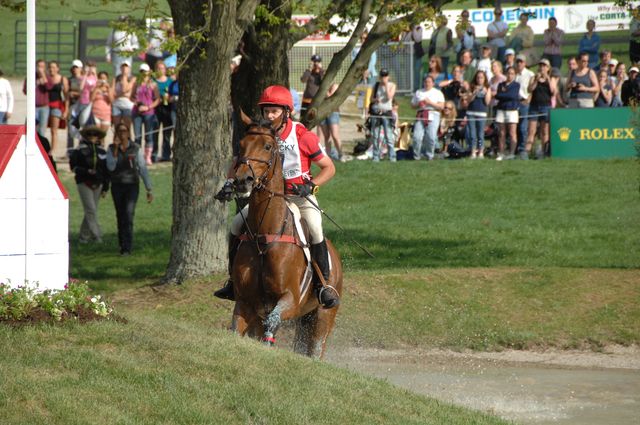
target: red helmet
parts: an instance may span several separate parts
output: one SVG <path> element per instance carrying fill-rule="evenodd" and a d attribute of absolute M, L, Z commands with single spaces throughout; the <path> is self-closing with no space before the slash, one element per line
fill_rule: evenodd
<path fill-rule="evenodd" d="M 260 106 L 271 105 L 275 105 L 285 107 L 292 111 L 293 111 L 293 101 L 292 96 L 290 90 L 283 86 L 274 85 L 266 88 L 261 95 L 258 104 Z"/>

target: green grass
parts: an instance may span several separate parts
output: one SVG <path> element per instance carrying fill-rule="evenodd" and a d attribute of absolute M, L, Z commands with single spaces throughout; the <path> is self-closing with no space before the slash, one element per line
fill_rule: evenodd
<path fill-rule="evenodd" d="M 150 311 L 130 313 L 130 324 L 100 323 L 86 325 L 40 326 L 15 329 L 0 325 L 0 403 L 3 424 L 192 424 L 281 424 L 304 423 L 384 424 L 393 423 L 420 424 L 502 424 L 506 422 L 490 416 L 415 395 L 377 379 L 368 378 L 280 350 L 267 349 L 256 342 L 233 337 L 226 332 L 218 331 Z"/>

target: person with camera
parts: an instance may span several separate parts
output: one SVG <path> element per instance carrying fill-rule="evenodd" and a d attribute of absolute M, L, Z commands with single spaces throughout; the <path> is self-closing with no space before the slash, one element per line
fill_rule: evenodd
<path fill-rule="evenodd" d="M 600 89 L 597 77 L 595 73 L 589 66 L 589 53 L 581 53 L 577 58 L 578 68 L 571 73 L 567 81 L 567 86 L 569 90 L 569 108 L 594 108 L 594 96 L 599 93 Z"/>
<path fill-rule="evenodd" d="M 98 79 L 97 84 L 91 94 L 92 110 L 92 114 L 96 125 L 102 129 L 106 133 L 109 129 L 111 127 L 113 95 L 108 79 L 109 77 L 107 72 L 102 71 L 98 75 Z"/>
<path fill-rule="evenodd" d="M 311 59 L 308 69 L 303 74 L 300 81 L 305 84 L 305 89 L 303 93 L 303 97 L 300 112 L 300 117 L 304 117 L 312 101 L 318 90 L 325 73 L 325 71 L 322 66 L 322 60 L 321 56 L 314 54 Z"/>
<path fill-rule="evenodd" d="M 114 96 L 114 100 L 112 104 L 112 121 L 115 128 L 121 121 L 125 120 L 130 125 L 132 118 L 132 112 L 134 104 L 131 100 L 132 89 L 137 78 L 131 74 L 131 69 L 128 63 L 123 62 L 120 67 L 120 73 L 112 81 L 111 89 Z"/>
<path fill-rule="evenodd" d="M 156 160 L 154 152 L 157 152 L 157 146 L 154 146 L 154 133 L 158 126 L 158 122 L 155 113 L 155 108 L 160 104 L 161 99 L 157 85 L 154 81 L 151 74 L 151 70 L 148 64 L 142 63 L 139 67 L 139 74 L 132 90 L 132 101 L 134 102 L 133 115 L 135 142 L 142 147 L 143 127 L 144 124 L 144 136 L 145 140 L 144 151 L 145 163 L 150 166 Z"/>
<path fill-rule="evenodd" d="M 435 87 L 433 76 L 427 75 L 424 80 L 424 88 L 417 90 L 414 95 L 411 101 L 411 106 L 417 110 L 416 120 L 413 131 L 413 141 L 414 159 L 418 160 L 423 156 L 430 160 L 434 160 L 435 149 L 438 139 L 438 132 L 440 124 L 440 114 L 444 107 L 445 101 L 443 93 Z"/>
<path fill-rule="evenodd" d="M 525 149 L 525 155 L 529 155 L 535 142 L 535 137 L 539 128 L 541 146 L 536 155 L 539 159 L 544 157 L 545 153 L 549 152 L 549 132 L 550 112 L 552 105 L 552 101 L 557 92 L 557 80 L 551 77 L 550 73 L 551 69 L 551 64 L 548 59 L 544 58 L 538 62 L 538 71 L 532 79 L 529 84 L 528 90 L 531 94 L 531 101 L 529 107 L 529 113 L 528 134 Z"/>
<path fill-rule="evenodd" d="M 466 50 L 472 52 L 472 56 L 475 56 L 476 46 L 476 35 L 475 28 L 469 20 L 470 13 L 465 8 L 461 13 L 459 22 L 455 26 L 456 35 L 458 39 L 458 44 L 456 50 L 458 54 L 459 63 L 462 53 Z"/>
<path fill-rule="evenodd" d="M 106 157 L 106 167 L 110 173 L 112 197 L 116 211 L 119 247 L 121 255 L 126 256 L 131 254 L 133 237 L 133 223 L 136 205 L 139 195 L 139 182 L 141 177 L 145 187 L 147 202 L 151 203 L 153 199 L 152 186 L 142 152 L 139 145 L 131 141 L 130 137 L 131 133 L 129 125 L 121 121 L 115 128 L 113 143 L 109 146 Z"/>
<path fill-rule="evenodd" d="M 393 101 L 396 91 L 396 84 L 390 81 L 389 73 L 388 69 L 384 68 L 380 70 L 380 79 L 374 86 L 369 110 L 371 118 L 371 133 L 373 149 L 373 162 L 379 162 L 381 154 L 381 138 L 384 137 L 384 142 L 388 148 L 388 154 L 390 161 L 395 162 L 396 160 L 394 145 L 395 144 L 392 119 Z M 380 135 L 383 130 L 384 136 Z"/>

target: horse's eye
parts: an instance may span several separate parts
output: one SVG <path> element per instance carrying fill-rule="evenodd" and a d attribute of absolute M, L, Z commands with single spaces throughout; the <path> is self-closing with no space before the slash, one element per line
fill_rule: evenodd
<path fill-rule="evenodd" d="M 270 151 L 272 147 L 270 144 L 266 144 L 268 145 L 265 145 L 265 149 L 268 151 Z"/>

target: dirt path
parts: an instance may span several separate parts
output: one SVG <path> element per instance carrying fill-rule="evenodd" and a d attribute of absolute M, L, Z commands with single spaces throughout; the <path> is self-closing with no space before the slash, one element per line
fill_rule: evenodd
<path fill-rule="evenodd" d="M 522 424 L 594 425 L 599 424 L 640 424 L 640 348 L 610 347 L 601 353 L 551 350 L 543 352 L 515 351 L 510 350 L 498 353 L 455 352 L 443 350 L 417 351 L 413 350 L 333 349 L 327 354 L 329 362 L 364 374 L 379 377 L 406 389 L 444 401 L 495 414 Z"/>

